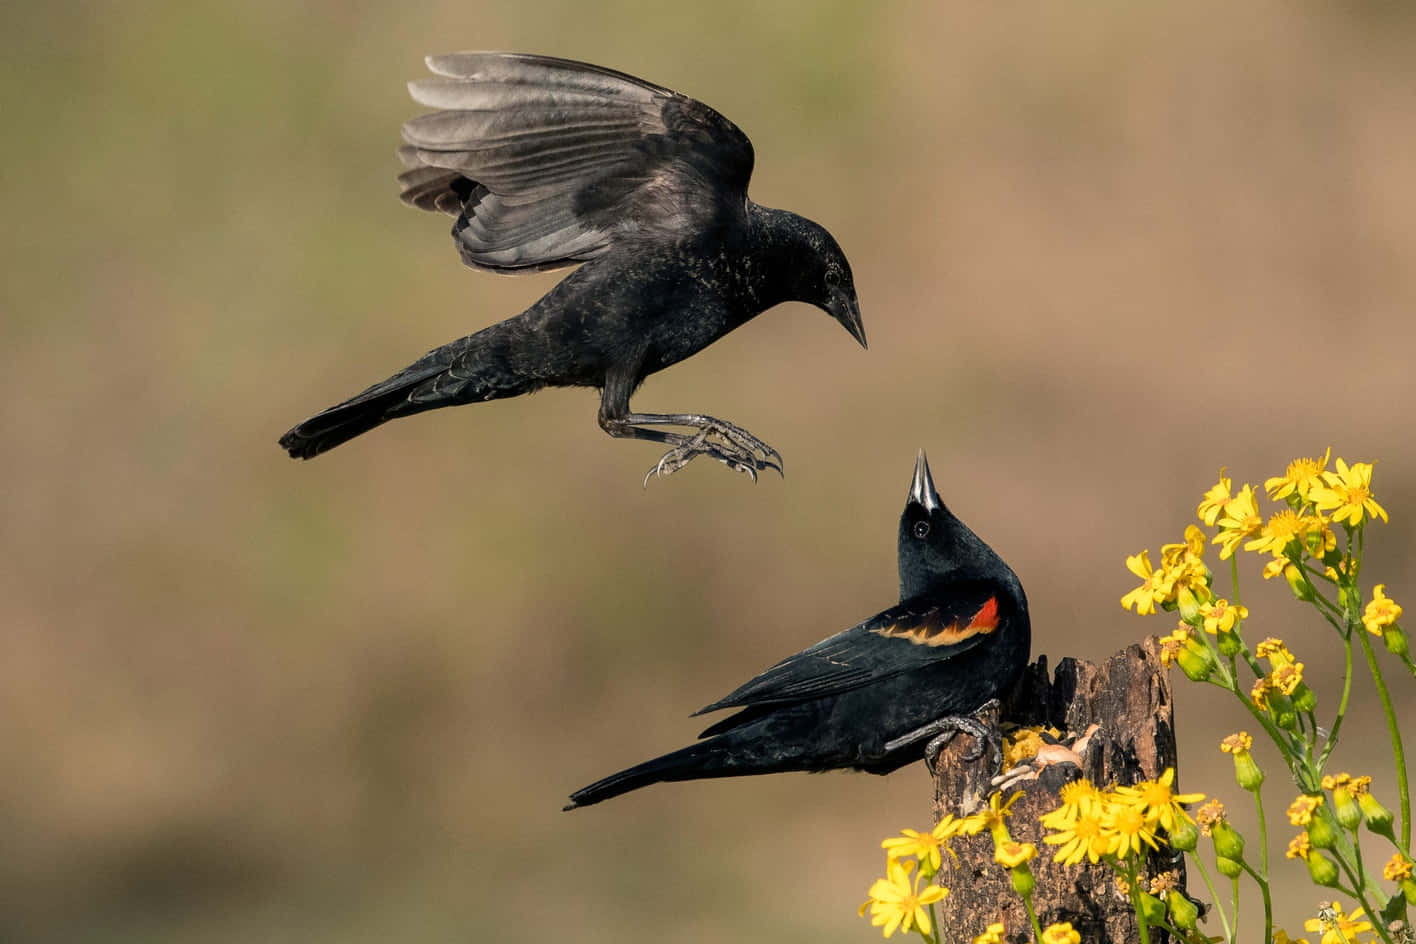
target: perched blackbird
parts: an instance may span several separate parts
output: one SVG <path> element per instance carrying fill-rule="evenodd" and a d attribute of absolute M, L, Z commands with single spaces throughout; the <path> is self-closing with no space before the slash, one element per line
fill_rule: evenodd
<path fill-rule="evenodd" d="M 292 457 L 310 458 L 389 420 L 440 407 L 517 396 L 551 385 L 600 388 L 599 425 L 612 436 L 652 440 L 672 447 L 650 473 L 669 474 L 703 454 L 753 476 L 767 467 L 780 471 L 780 453 L 734 424 L 698 413 L 663 414 L 630 412 L 629 397 L 648 375 L 681 361 L 776 304 L 794 299 L 817 305 L 842 324 L 863 347 L 866 343 L 850 266 L 835 240 L 823 227 L 793 213 L 759 206 L 746 197 L 754 156 L 750 140 L 732 123 L 702 103 L 641 79 L 593 65 L 527 54 L 471 52 L 427 58 L 435 77 L 409 83 L 414 100 L 437 109 L 404 124 L 402 199 L 410 205 L 455 216 L 452 235 L 465 265 L 510 274 L 584 263 L 523 313 L 432 351 L 397 374 L 296 426 L 279 440 Z"/>
<path fill-rule="evenodd" d="M 921 450 L 897 537 L 902 602 L 787 659 L 695 714 L 731 707 L 742 709 L 703 731 L 698 743 L 612 775 L 572 794 L 567 809 L 586 806 L 653 783 L 780 772 L 853 768 L 883 775 L 937 750 L 943 738 L 960 729 L 981 736 L 983 726 L 965 716 L 1010 689 L 1027 663 L 1030 646 L 1030 626 L 1024 589 L 1009 566 L 940 501 Z"/>

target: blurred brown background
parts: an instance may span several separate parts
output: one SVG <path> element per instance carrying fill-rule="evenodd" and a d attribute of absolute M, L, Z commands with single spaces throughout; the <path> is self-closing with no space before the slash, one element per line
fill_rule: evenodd
<path fill-rule="evenodd" d="M 1036 653 L 1097 658 L 1172 621 L 1123 614 L 1124 555 L 1177 538 L 1221 465 L 1254 482 L 1329 444 L 1348 459 L 1379 458 L 1375 489 L 1394 517 L 1370 540 L 1367 579 L 1416 607 L 1412 343 L 1416 330 L 1416 19 L 1405 4 L 1137 4 L 469 2 L 21 3 L 0 11 L 0 101 L 3 105 L 0 460 L 3 476 L 0 696 L 0 938 L 9 941 L 716 941 L 779 936 L 843 942 L 877 938 L 853 911 L 880 867 L 879 838 L 930 821 L 926 773 L 778 777 L 659 787 L 572 815 L 558 812 L 572 788 L 689 740 L 702 726 L 685 716 L 772 662 L 893 602 L 894 530 L 917 447 L 927 447 L 944 498 L 1011 561 L 1031 593 Z M 603 435 L 590 391 L 567 391 L 403 419 L 308 465 L 286 460 L 274 440 L 290 424 L 390 373 L 427 349 L 521 310 L 558 276 L 500 279 L 461 268 L 443 220 L 398 205 L 393 151 L 423 54 L 465 48 L 520 48 L 606 63 L 702 98 L 738 122 L 756 143 L 755 200 L 800 211 L 830 227 L 852 258 L 872 347 L 865 353 L 819 311 L 786 305 L 645 385 L 638 408 L 705 410 L 740 422 L 783 450 L 788 476 L 754 485 L 706 461 L 640 490 L 657 450 Z M 1179 700 L 1184 786 L 1238 798 L 1216 743 L 1236 725 L 1235 711 L 1188 687 Z M 1333 664 L 1326 630 L 1259 581 L 1246 559 L 1253 634 L 1283 634 L 1316 673 Z M 1354 721 L 1339 766 L 1368 771 L 1393 795 L 1380 727 Z M 1322 895 L 1295 885 L 1282 911 L 1292 928 Z M 1292 793 L 1274 770 L 1269 803 L 1281 814 Z"/>

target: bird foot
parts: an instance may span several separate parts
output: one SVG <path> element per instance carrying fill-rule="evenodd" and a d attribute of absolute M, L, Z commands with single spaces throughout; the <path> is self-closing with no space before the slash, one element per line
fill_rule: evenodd
<path fill-rule="evenodd" d="M 967 764 L 978 760 L 988 753 L 993 776 L 998 776 L 1002 767 L 1002 735 L 996 725 L 982 722 L 975 716 L 951 716 L 939 719 L 921 728 L 888 742 L 885 746 L 887 752 L 928 738 L 924 751 L 925 762 L 932 773 L 935 768 L 939 755 L 958 733 L 963 732 L 975 739 L 976 744 L 959 758 Z M 999 704 L 995 698 L 976 709 L 979 713 L 996 708 Z"/>
<path fill-rule="evenodd" d="M 646 488 L 650 478 L 667 476 L 682 469 L 698 456 L 707 456 L 723 463 L 735 471 L 747 474 L 756 482 L 760 470 L 772 469 L 782 475 L 781 456 L 775 449 L 738 427 L 710 417 L 701 417 L 708 422 L 698 426 L 698 433 L 668 451 L 645 475 L 643 483 Z M 716 442 L 709 438 L 716 435 L 724 441 Z"/>

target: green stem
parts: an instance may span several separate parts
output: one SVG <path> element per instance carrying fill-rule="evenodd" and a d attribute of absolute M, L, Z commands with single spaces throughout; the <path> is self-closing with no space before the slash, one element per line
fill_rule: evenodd
<path fill-rule="evenodd" d="M 1267 942 L 1272 938 L 1272 903 L 1269 882 L 1269 851 L 1267 835 L 1266 818 L 1261 795 L 1261 789 L 1256 788 L 1253 792 L 1258 816 L 1261 858 L 1261 875 L 1254 876 L 1261 890 L 1264 909 L 1264 920 L 1265 924 L 1263 940 Z"/>
<path fill-rule="evenodd" d="M 1031 894 L 1023 897 L 1024 906 L 1034 932 L 1036 941 L 1040 943 L 1043 939 L 1043 932 L 1033 907 Z"/>
<path fill-rule="evenodd" d="M 1235 944 L 1235 937 L 1229 921 L 1210 876 L 1198 852 L 1193 852 L 1190 857 L 1198 869 L 1214 906 L 1214 910 L 1218 912 L 1225 932 L 1225 939 L 1231 944 Z"/>
<path fill-rule="evenodd" d="M 1237 876 L 1232 879 L 1232 909 L 1234 922 L 1233 926 L 1236 936 L 1240 926 L 1240 907 L 1239 880 Z"/>
<path fill-rule="evenodd" d="M 1335 856 L 1340 866 L 1348 875 L 1353 884 L 1353 889 L 1342 888 L 1340 882 L 1336 887 L 1359 902 L 1368 916 L 1373 919 L 1372 923 L 1386 944 L 1395 944 L 1380 917 L 1380 911 L 1374 908 L 1366 896 L 1366 890 L 1363 884 L 1354 873 L 1352 866 L 1347 861 L 1345 856 L 1339 853 Z"/>
<path fill-rule="evenodd" d="M 1137 870 L 1134 864 L 1128 860 L 1126 874 L 1129 892 L 1137 922 L 1140 944 L 1150 944 L 1149 927 L 1144 915 L 1141 901 L 1141 892 Z"/>
<path fill-rule="evenodd" d="M 1338 742 L 1338 735 L 1347 710 L 1352 684 L 1353 668 L 1351 632 L 1346 632 L 1344 636 L 1345 664 L 1343 689 L 1337 713 L 1331 726 L 1326 743 L 1317 761 L 1318 770 L 1324 769 L 1327 759 Z"/>
<path fill-rule="evenodd" d="M 1365 656 L 1382 704 L 1388 727 L 1396 768 L 1401 820 L 1401 844 L 1403 849 L 1409 849 L 1411 838 L 1410 799 L 1407 769 L 1402 739 L 1389 692 L 1364 627 L 1361 631 L 1354 627 L 1353 631 L 1361 640 Z"/>

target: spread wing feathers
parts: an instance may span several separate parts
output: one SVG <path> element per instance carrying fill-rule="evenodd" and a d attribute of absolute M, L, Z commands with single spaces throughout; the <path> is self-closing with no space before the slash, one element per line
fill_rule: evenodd
<path fill-rule="evenodd" d="M 552 268 L 595 257 L 618 239 L 682 237 L 744 213 L 754 152 L 741 130 L 706 105 L 661 87 L 615 71 L 573 61 L 521 54 L 469 52 L 427 58 L 428 67 L 439 77 L 410 82 L 413 99 L 438 110 L 409 120 L 404 126 L 402 199 L 411 205 L 459 216 L 453 232 L 467 264 L 501 271 Z"/>
<path fill-rule="evenodd" d="M 1007 614 L 1000 613 L 998 588 L 987 582 L 969 582 L 951 587 L 947 600 L 938 597 L 910 599 L 780 662 L 724 698 L 700 710 L 696 715 L 728 707 L 775 705 L 835 695 L 875 681 L 953 658 L 974 648 L 1007 623 Z"/>

